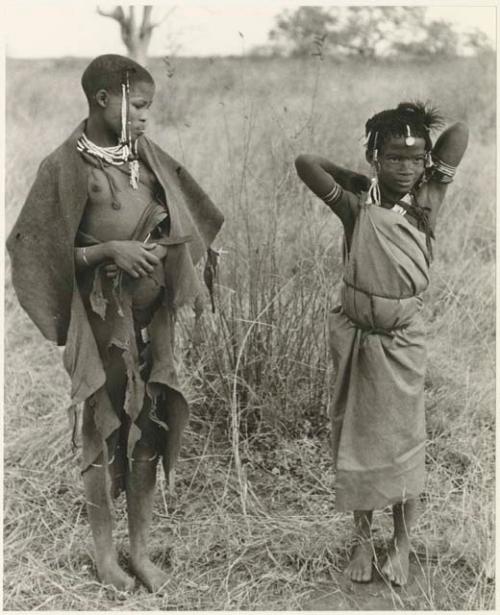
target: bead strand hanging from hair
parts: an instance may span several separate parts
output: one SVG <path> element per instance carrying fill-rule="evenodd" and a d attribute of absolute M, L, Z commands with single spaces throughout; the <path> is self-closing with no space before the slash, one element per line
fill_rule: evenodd
<path fill-rule="evenodd" d="M 128 156 L 130 177 L 130 183 L 133 189 L 138 189 L 140 168 L 137 153 L 137 138 L 133 144 L 132 141 L 130 111 L 130 87 L 129 72 L 125 70 L 125 75 L 124 84 L 122 84 L 122 137 L 125 137 L 125 146 L 128 152 Z"/>
<path fill-rule="evenodd" d="M 139 174 L 140 170 L 138 156 L 138 148 L 137 139 L 132 143 L 131 125 L 130 116 L 130 91 L 129 74 L 127 70 L 122 77 L 121 92 L 121 126 L 120 137 L 118 145 L 109 147 L 98 146 L 89 139 L 84 132 L 77 142 L 77 151 L 87 154 L 109 165 L 120 166 L 127 162 L 129 167 L 129 183 L 133 189 L 138 189 L 139 185 Z"/>
<path fill-rule="evenodd" d="M 127 98 L 126 85 L 122 83 L 121 88 L 122 97 L 121 104 L 121 129 L 120 144 L 124 145 L 128 143 L 127 134 L 127 124 L 128 120 L 127 113 L 128 115 L 127 102 Z"/>
<path fill-rule="evenodd" d="M 371 180 L 371 184 L 368 190 L 368 198 L 370 203 L 380 206 L 381 204 L 381 194 L 378 179 L 377 167 L 378 163 L 378 149 L 377 147 L 378 133 L 379 132 L 375 131 L 373 137 L 373 143 L 372 166 L 374 174 Z M 371 130 L 368 134 L 368 143 L 372 133 L 371 134 Z"/>

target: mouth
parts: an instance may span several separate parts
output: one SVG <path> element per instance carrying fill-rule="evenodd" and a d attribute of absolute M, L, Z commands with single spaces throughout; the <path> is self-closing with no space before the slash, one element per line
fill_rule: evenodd
<path fill-rule="evenodd" d="M 406 177 L 400 177 L 396 178 L 396 182 L 401 185 L 407 185 L 412 184 L 414 180 L 413 176 L 408 176 Z"/>

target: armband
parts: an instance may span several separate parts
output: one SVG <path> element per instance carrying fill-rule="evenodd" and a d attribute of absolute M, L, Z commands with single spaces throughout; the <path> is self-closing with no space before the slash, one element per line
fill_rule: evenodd
<path fill-rule="evenodd" d="M 444 184 L 452 182 L 456 171 L 456 167 L 454 167 L 435 158 L 432 170 L 432 174 L 433 178 L 439 182 Z"/>
<path fill-rule="evenodd" d="M 340 197 L 342 193 L 342 189 L 339 184 L 335 183 L 331 190 L 325 195 L 326 196 L 321 197 L 324 202 L 329 205 L 334 204 Z"/>
<path fill-rule="evenodd" d="M 83 262 L 84 262 L 87 267 L 90 266 L 89 262 L 87 258 L 86 251 L 86 247 L 83 247 L 81 253 Z"/>

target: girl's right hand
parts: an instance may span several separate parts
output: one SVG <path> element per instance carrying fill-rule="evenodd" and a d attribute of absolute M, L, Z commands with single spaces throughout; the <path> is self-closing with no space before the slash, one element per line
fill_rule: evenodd
<path fill-rule="evenodd" d="M 143 243 L 139 241 L 127 240 L 123 241 L 112 241 L 108 242 L 107 247 L 108 258 L 113 261 L 115 265 L 135 279 L 149 276 L 160 262 L 159 258 L 151 252 L 158 245 L 155 243 Z"/>

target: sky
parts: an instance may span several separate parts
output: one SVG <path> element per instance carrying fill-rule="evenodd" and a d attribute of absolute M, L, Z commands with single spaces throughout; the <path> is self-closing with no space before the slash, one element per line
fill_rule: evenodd
<path fill-rule="evenodd" d="M 155 31 L 150 47 L 149 55 L 220 55 L 244 53 L 255 46 L 265 44 L 276 17 L 285 8 L 294 8 L 302 4 L 320 5 L 321 1 L 311 2 L 307 0 L 283 2 L 265 1 L 245 2 L 238 0 L 212 2 L 184 0 L 177 3 L 156 2 L 153 15 L 158 20 L 167 15 L 166 19 Z M 3 0 L 6 55 L 13 57 L 45 57 L 78 56 L 89 57 L 104 53 L 124 53 L 125 49 L 121 42 L 118 25 L 114 20 L 100 16 L 96 13 L 96 4 L 90 0 L 54 0 L 50 2 L 29 0 Z M 460 6 L 442 1 L 436 6 L 429 6 L 427 14 L 429 18 L 451 21 L 460 29 L 474 26 L 485 32 L 492 42 L 496 39 L 496 10 L 492 3 L 470 2 L 468 6 Z M 115 5 L 105 1 L 99 4 L 103 9 L 111 8 Z M 330 2 L 331 6 L 342 2 Z M 351 0 L 350 4 L 356 4 L 356 0 Z M 392 3 L 400 5 L 405 1 Z"/>

